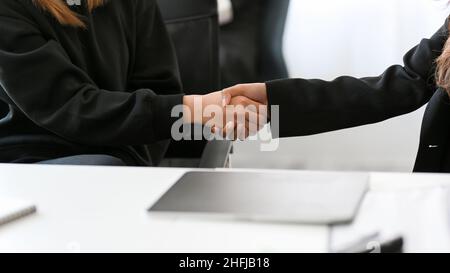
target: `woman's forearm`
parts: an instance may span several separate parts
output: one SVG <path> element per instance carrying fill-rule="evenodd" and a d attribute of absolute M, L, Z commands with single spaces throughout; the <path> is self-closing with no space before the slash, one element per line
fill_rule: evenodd
<path fill-rule="evenodd" d="M 279 136 L 284 137 L 298 136 L 315 134 L 352 127 L 378 122 L 389 118 L 408 113 L 417 109 L 427 103 L 437 89 L 435 78 L 435 61 L 441 53 L 448 36 L 447 23 L 431 38 L 423 40 L 404 56 L 404 65 L 395 65 L 388 68 L 382 75 L 375 77 L 358 78 L 350 77 L 340 77 L 332 81 L 297 79 L 278 80 L 269 82 L 264 87 L 260 84 L 241 85 L 233 88 L 237 96 L 256 89 L 263 96 L 267 95 L 267 103 L 272 106 L 279 105 Z"/>

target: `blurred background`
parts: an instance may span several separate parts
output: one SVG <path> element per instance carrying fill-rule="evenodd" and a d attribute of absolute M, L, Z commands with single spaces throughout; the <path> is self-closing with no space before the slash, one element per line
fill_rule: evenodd
<path fill-rule="evenodd" d="M 444 0 L 291 0 L 285 30 L 283 51 L 291 77 L 318 78 L 329 80 L 342 75 L 349 75 L 358 77 L 379 75 L 391 64 L 401 64 L 403 55 L 423 38 L 430 37 L 444 22 L 449 12 Z M 281 140 L 279 148 L 276 152 L 260 152 L 260 143 L 254 141 L 235 143 L 232 161 L 233 168 L 262 168 L 332 170 L 412 171 L 418 145 L 421 121 L 424 109 L 422 108 L 414 113 L 377 124 L 314 136 L 286 139 Z"/>

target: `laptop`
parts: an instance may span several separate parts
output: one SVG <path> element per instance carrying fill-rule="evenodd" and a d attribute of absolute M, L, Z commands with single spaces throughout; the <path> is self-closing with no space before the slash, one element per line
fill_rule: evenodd
<path fill-rule="evenodd" d="M 187 173 L 158 200 L 148 211 L 155 213 L 172 213 L 180 214 L 225 216 L 244 220 L 284 222 L 307 224 L 334 224 L 351 222 L 354 218 L 369 186 L 369 174 L 359 173 L 323 172 L 285 172 L 281 173 L 233 172 L 208 172 L 196 171 Z"/>

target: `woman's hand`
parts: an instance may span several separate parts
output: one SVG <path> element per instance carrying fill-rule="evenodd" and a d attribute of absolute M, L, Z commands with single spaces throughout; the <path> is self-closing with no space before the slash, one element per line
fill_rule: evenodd
<path fill-rule="evenodd" d="M 265 84 L 258 84 L 254 85 L 240 85 L 221 91 L 205 95 L 184 96 L 184 122 L 201 124 L 209 126 L 214 133 L 221 134 L 229 139 L 239 139 L 243 140 L 249 136 L 254 135 L 264 126 L 267 119 L 267 108 L 263 102 L 267 103 L 267 99 L 265 99 Z M 263 92 L 256 89 L 263 87 Z"/>
<path fill-rule="evenodd" d="M 232 98 L 238 96 L 242 96 L 259 103 L 267 106 L 268 104 L 267 92 L 267 88 L 265 83 L 254 83 L 250 84 L 241 84 L 228 88 L 224 90 L 223 91 L 226 96 L 231 96 Z"/>
<path fill-rule="evenodd" d="M 262 83 L 256 83 L 252 84 L 241 84 L 222 90 L 225 97 L 231 97 L 230 105 L 239 106 L 244 106 L 244 113 L 242 113 L 242 108 L 237 107 L 236 116 L 249 115 L 244 125 L 242 122 L 235 122 L 235 126 L 232 133 L 229 132 L 229 128 L 225 128 L 223 134 L 229 136 L 234 134 L 234 139 L 238 139 L 243 140 L 258 133 L 266 124 L 268 120 L 268 106 L 267 108 L 268 101 L 266 84 Z"/>

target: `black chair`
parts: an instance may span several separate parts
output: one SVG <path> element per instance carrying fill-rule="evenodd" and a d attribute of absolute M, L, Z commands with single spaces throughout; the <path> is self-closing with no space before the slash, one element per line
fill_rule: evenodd
<path fill-rule="evenodd" d="M 219 90 L 220 86 L 218 24 L 217 4 L 215 0 L 158 0 L 159 6 L 174 44 L 178 60 L 184 92 L 188 94 L 201 94 Z M 170 144 L 166 157 L 160 166 L 179 167 L 219 168 L 227 166 L 232 144 L 228 141 L 184 141 L 174 142 Z"/>
<path fill-rule="evenodd" d="M 221 53 L 220 57 L 222 77 L 222 86 L 227 87 L 234 84 L 250 82 L 259 82 L 288 77 L 288 72 L 283 53 L 283 39 L 285 26 L 290 0 L 232 0 L 234 12 L 234 20 L 229 24 L 222 26 L 220 32 L 221 37 L 220 48 Z"/>
<path fill-rule="evenodd" d="M 262 17 L 261 48 L 259 57 L 260 63 L 260 81 L 266 81 L 275 79 L 288 78 L 288 72 L 283 53 L 283 43 L 284 33 L 290 0 L 264 0 L 262 3 Z"/>

